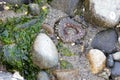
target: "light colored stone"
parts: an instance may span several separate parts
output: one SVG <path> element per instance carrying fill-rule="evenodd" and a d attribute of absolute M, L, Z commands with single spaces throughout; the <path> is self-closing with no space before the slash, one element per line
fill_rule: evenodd
<path fill-rule="evenodd" d="M 102 71 L 105 67 L 106 61 L 106 57 L 103 52 L 97 49 L 92 49 L 88 52 L 87 57 L 88 59 L 90 64 L 91 72 L 94 74 L 96 74 Z"/>
<path fill-rule="evenodd" d="M 113 54 L 113 59 L 119 61 L 120 61 L 120 52 L 117 52 Z"/>
<path fill-rule="evenodd" d="M 105 1 L 99 0 L 85 0 L 85 15 L 86 21 L 91 22 L 89 23 L 95 24 L 99 26 L 109 27 L 113 27 L 119 23 L 120 17 L 120 0 L 103 0 Z"/>
<path fill-rule="evenodd" d="M 50 80 L 47 73 L 43 71 L 39 72 L 38 77 L 37 75 L 37 80 Z"/>
<path fill-rule="evenodd" d="M 54 76 L 58 79 L 56 80 L 79 80 L 78 75 L 79 75 L 79 71 L 76 69 L 72 69 L 74 70 L 57 70 L 53 71 Z"/>
<path fill-rule="evenodd" d="M 33 63 L 40 67 L 42 69 L 50 68 L 57 65 L 58 63 L 58 52 L 55 45 L 51 39 L 45 34 L 43 33 L 39 33 L 34 42 L 33 47 L 34 52 L 32 53 L 32 57 Z"/>

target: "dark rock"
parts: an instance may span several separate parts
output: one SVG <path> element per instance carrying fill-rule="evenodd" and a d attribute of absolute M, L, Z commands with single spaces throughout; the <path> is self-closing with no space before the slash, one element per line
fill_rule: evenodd
<path fill-rule="evenodd" d="M 50 3 L 53 8 L 56 8 L 63 11 L 64 12 L 65 12 L 69 15 L 73 16 L 75 14 L 75 10 L 81 10 L 79 8 L 81 4 L 79 3 L 81 3 L 80 0 L 54 0 Z"/>
<path fill-rule="evenodd" d="M 114 66 L 111 70 L 111 75 L 114 76 L 120 76 L 120 62 L 115 62 Z"/>
<path fill-rule="evenodd" d="M 114 62 L 112 54 L 110 54 L 107 59 L 107 66 L 110 67 L 110 68 L 114 66 Z"/>
<path fill-rule="evenodd" d="M 93 48 L 102 50 L 104 53 L 108 53 L 108 54 L 113 52 L 116 51 L 116 46 L 117 38 L 117 34 L 115 30 L 113 29 L 106 29 L 108 30 L 104 30 L 97 33 L 93 40 L 91 45 Z"/>
<path fill-rule="evenodd" d="M 59 22 L 58 28 L 58 32 L 59 36 L 62 40 L 64 42 L 75 42 L 75 41 L 84 37 L 86 32 L 84 28 L 83 29 L 83 25 L 76 22 L 68 17 L 63 19 Z"/>

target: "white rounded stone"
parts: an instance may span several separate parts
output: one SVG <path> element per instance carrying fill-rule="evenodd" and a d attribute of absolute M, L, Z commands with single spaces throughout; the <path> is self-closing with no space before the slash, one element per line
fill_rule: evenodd
<path fill-rule="evenodd" d="M 40 33 L 36 38 L 33 45 L 34 52 L 32 53 L 32 57 L 33 63 L 40 67 L 42 69 L 50 68 L 56 65 L 57 65 L 58 61 L 58 52 L 55 45 L 51 39 L 45 34 L 44 33 Z"/>

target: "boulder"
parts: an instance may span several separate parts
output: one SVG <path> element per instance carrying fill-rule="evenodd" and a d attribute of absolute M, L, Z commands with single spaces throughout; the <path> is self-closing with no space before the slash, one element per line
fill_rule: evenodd
<path fill-rule="evenodd" d="M 55 45 L 51 39 L 45 34 L 43 33 L 39 33 L 34 42 L 33 47 L 32 57 L 33 63 L 37 65 L 38 66 L 40 67 L 38 68 L 44 69 L 53 67 L 57 65 L 58 63 L 58 52 Z"/>
<path fill-rule="evenodd" d="M 96 74 L 100 72 L 105 68 L 106 62 L 106 57 L 103 52 L 97 49 L 92 49 L 88 52 L 87 57 L 88 59 L 90 64 L 91 72 L 94 74 Z"/>
<path fill-rule="evenodd" d="M 120 0 L 103 0 L 105 1 L 99 0 L 85 0 L 85 15 L 84 13 L 85 19 L 86 21 L 91 23 L 95 25 L 97 25 L 101 27 L 113 27 L 119 23 L 120 19 Z"/>

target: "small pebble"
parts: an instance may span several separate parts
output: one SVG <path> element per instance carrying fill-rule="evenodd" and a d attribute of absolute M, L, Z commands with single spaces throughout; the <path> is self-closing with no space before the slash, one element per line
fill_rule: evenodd
<path fill-rule="evenodd" d="M 37 80 L 50 80 L 47 73 L 43 71 L 42 71 L 38 73 Z"/>
<path fill-rule="evenodd" d="M 99 73 L 100 72 L 105 68 L 106 62 L 106 57 L 103 52 L 97 49 L 92 49 L 88 52 L 87 57 L 88 59 L 90 64 L 91 70 L 92 73 L 95 74 Z"/>
<path fill-rule="evenodd" d="M 120 61 L 120 52 L 117 52 L 113 54 L 113 59 L 117 61 Z"/>
<path fill-rule="evenodd" d="M 112 67 L 114 66 L 114 62 L 112 54 L 110 54 L 109 56 L 108 54 L 107 62 L 107 66 L 111 68 Z"/>

